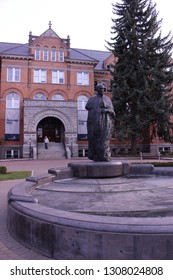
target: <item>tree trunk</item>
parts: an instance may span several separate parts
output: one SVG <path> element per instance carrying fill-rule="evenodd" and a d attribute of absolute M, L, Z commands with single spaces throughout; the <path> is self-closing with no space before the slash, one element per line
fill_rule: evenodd
<path fill-rule="evenodd" d="M 135 136 L 132 136 L 131 139 L 131 153 L 133 154 L 137 154 L 137 140 Z"/>

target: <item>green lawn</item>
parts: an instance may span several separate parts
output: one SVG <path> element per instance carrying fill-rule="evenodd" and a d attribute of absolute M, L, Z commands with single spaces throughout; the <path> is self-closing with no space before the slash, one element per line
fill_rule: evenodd
<path fill-rule="evenodd" d="M 14 172 L 8 172 L 5 174 L 0 174 L 0 181 L 9 180 L 21 179 L 25 179 L 26 177 L 31 176 L 31 171 L 16 171 Z"/>

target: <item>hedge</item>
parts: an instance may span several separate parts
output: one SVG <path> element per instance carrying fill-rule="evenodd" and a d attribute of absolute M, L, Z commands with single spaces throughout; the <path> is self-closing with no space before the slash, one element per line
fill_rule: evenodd
<path fill-rule="evenodd" d="M 0 166 L 0 174 L 6 174 L 7 173 L 7 169 L 6 166 Z"/>

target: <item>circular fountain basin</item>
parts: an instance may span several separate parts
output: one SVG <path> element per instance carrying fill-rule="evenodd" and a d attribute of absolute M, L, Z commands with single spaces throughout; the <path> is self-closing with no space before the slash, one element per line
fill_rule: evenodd
<path fill-rule="evenodd" d="M 122 173 L 127 175 L 105 178 L 99 178 L 84 176 L 74 177 L 74 171 L 71 165 L 65 169 L 50 169 L 49 173 L 34 177 L 27 178 L 27 180 L 16 186 L 11 189 L 8 196 L 8 217 L 7 222 L 9 230 L 13 237 L 26 246 L 53 259 L 115 259 L 119 260 L 126 259 L 173 259 L 173 189 L 172 176 L 157 176 L 151 166 L 146 167 L 148 171 L 147 174 L 140 170 L 135 178 L 135 170 L 143 168 L 136 166 L 133 170 L 122 164 Z"/>

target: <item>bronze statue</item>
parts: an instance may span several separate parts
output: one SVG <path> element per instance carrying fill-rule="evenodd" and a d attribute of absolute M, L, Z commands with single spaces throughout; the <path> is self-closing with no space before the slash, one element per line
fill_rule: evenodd
<path fill-rule="evenodd" d="M 115 116 L 115 114 L 112 103 L 109 97 L 108 97 L 103 94 L 104 92 L 104 88 L 102 84 L 98 84 L 96 89 L 97 91 L 95 96 L 91 97 L 88 101 L 86 105 L 86 108 L 88 111 L 87 127 L 88 131 L 88 140 L 89 144 L 88 149 L 88 158 L 94 161 L 110 161 L 111 159 L 110 143 L 109 145 L 112 128 L 113 120 Z"/>

